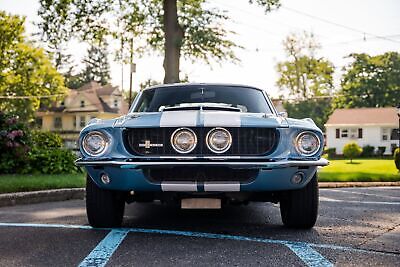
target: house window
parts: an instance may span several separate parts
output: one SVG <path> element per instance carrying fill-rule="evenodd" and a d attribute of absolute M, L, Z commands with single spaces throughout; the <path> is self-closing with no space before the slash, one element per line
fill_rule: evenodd
<path fill-rule="evenodd" d="M 358 138 L 357 129 L 353 128 L 351 129 L 350 130 L 350 138 L 354 139 Z"/>
<path fill-rule="evenodd" d="M 336 129 L 336 139 L 339 139 L 340 137 L 340 129 Z"/>
<path fill-rule="evenodd" d="M 358 138 L 361 139 L 363 138 L 363 130 L 364 129 L 360 128 L 358 130 Z"/>
<path fill-rule="evenodd" d="M 114 107 L 116 107 L 117 109 L 118 105 L 118 100 L 116 98 L 114 101 Z"/>
<path fill-rule="evenodd" d="M 399 140 L 399 129 L 392 129 L 390 137 L 390 140 Z"/>
<path fill-rule="evenodd" d="M 80 106 L 81 108 L 85 107 L 85 101 L 83 100 L 80 101 Z"/>
<path fill-rule="evenodd" d="M 382 135 L 382 140 L 385 141 L 389 140 L 389 129 L 387 128 L 382 128 L 382 133 L 381 137 Z"/>
<path fill-rule="evenodd" d="M 80 127 L 84 127 L 86 124 L 86 120 L 85 116 L 80 116 Z"/>
<path fill-rule="evenodd" d="M 57 129 L 62 128 L 62 121 L 61 117 L 55 117 L 54 120 L 54 128 Z"/>
<path fill-rule="evenodd" d="M 35 120 L 35 126 L 40 129 L 41 127 L 42 129 L 43 122 L 43 118 L 41 117 L 37 117 Z"/>
<path fill-rule="evenodd" d="M 341 138 L 347 138 L 348 136 L 348 129 L 341 129 Z"/>

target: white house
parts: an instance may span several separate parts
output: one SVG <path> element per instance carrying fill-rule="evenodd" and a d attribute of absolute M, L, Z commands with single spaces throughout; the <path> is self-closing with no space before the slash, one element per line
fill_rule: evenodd
<path fill-rule="evenodd" d="M 399 145 L 398 123 L 397 108 L 387 107 L 389 108 L 365 108 L 343 109 L 336 109 L 330 117 L 325 125 L 326 129 L 326 148 L 336 148 L 336 153 L 341 155 L 344 145 L 350 142 L 355 142 L 361 147 L 368 145 L 373 146 L 377 149 L 379 147 L 386 147 L 384 154 L 388 155 L 392 153 L 392 148 Z"/>

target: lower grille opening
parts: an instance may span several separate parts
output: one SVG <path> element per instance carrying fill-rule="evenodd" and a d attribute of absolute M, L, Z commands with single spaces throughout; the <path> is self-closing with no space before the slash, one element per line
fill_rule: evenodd
<path fill-rule="evenodd" d="M 197 182 L 216 182 L 233 181 L 237 182 L 246 183 L 253 181 L 259 173 L 259 169 L 235 169 L 227 167 L 207 166 L 209 167 L 184 167 L 178 166 L 180 167 L 156 168 L 142 168 L 144 174 L 148 180 L 158 183 L 168 181 L 179 181 L 186 182 L 184 181 Z"/>

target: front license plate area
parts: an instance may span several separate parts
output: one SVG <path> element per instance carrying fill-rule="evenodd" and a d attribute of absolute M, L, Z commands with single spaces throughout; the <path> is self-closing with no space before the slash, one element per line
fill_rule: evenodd
<path fill-rule="evenodd" d="M 181 200 L 181 209 L 221 209 L 221 199 L 211 198 L 186 198 Z"/>

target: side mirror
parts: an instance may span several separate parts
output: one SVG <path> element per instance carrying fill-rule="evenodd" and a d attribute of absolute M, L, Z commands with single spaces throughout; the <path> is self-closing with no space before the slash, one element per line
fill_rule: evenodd
<path fill-rule="evenodd" d="M 286 112 L 278 112 L 278 116 L 285 118 L 288 118 L 288 113 Z"/>

